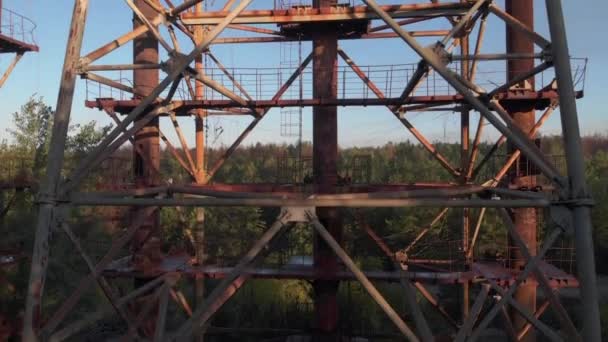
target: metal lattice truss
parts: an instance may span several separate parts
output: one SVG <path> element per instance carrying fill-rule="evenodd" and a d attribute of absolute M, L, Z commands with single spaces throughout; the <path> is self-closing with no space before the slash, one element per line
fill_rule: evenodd
<path fill-rule="evenodd" d="M 159 14 L 152 20 L 147 19 L 130 0 L 124 0 L 143 25 L 84 56 L 81 51 L 89 0 L 76 0 L 55 119 L 46 177 L 38 198 L 40 205 L 25 316 L 24 340 L 49 339 L 56 341 L 64 340 L 114 311 L 130 325 L 126 337 L 135 337 L 142 322 L 155 308 L 154 304 L 146 305 L 135 318 L 127 309 L 127 304 L 143 294 L 152 293 L 158 304 L 158 315 L 154 340 L 180 340 L 203 327 L 222 306 L 251 276 L 249 272 L 269 244 L 294 222 L 309 222 L 408 340 L 432 340 L 433 332 L 414 298 L 416 289 L 436 308 L 453 328 L 456 341 L 476 340 L 497 315 L 503 315 L 506 304 L 518 311 L 529 323 L 523 331 L 515 331 L 506 320 L 506 328 L 516 339 L 532 327 L 551 340 L 600 341 L 599 318 L 589 211 L 592 203 L 585 181 L 573 82 L 560 1 L 546 0 L 552 41 L 529 29 L 489 0 L 450 3 L 434 1 L 430 4 L 380 6 L 373 0 L 363 0 L 364 6 L 339 6 L 324 14 L 312 8 L 297 8 L 278 11 L 246 10 L 253 0 L 227 1 L 221 12 L 187 13 L 199 0 L 186 0 L 177 6 L 166 0 L 168 8 L 150 0 L 145 1 Z M 134 191 L 111 193 L 83 193 L 78 190 L 85 177 L 150 121 L 160 116 L 168 116 L 174 124 L 182 149 L 181 154 L 161 132 L 161 137 L 168 149 L 198 184 L 207 184 L 240 144 L 274 106 L 385 105 L 454 178 L 472 180 L 490 156 L 476 164 L 484 121 L 495 127 L 502 135 L 490 154 L 507 141 L 518 149 L 494 177 L 481 185 L 354 194 L 294 194 L 287 196 L 268 193 L 229 193 L 190 186 L 170 185 L 146 190 L 145 194 Z M 391 306 L 315 216 L 315 207 L 369 208 L 374 207 L 430 207 L 447 208 L 415 239 L 414 244 L 451 208 L 482 208 L 471 244 L 475 245 L 486 209 L 497 211 L 526 259 L 526 266 L 509 285 L 499 284 L 489 278 L 484 282 L 467 319 L 462 322 L 452 318 L 420 281 L 398 262 L 396 254 L 360 219 L 362 226 L 399 268 L 404 289 L 416 327 L 410 327 Z M 389 98 L 342 49 L 339 54 L 346 64 L 367 86 L 376 98 L 352 100 L 343 99 L 335 103 L 316 103 L 314 99 L 282 100 L 282 96 L 313 60 L 310 54 L 269 100 L 254 98 L 209 50 L 213 44 L 264 41 L 287 41 L 296 39 L 280 32 L 257 27 L 252 24 L 300 22 L 348 21 L 353 19 L 381 20 L 384 24 L 371 28 L 368 35 L 344 39 L 400 37 L 422 59 L 398 98 Z M 174 287 L 181 274 L 169 272 L 120 299 L 103 275 L 104 270 L 130 241 L 147 216 L 165 206 L 217 207 L 222 206 L 284 207 L 278 219 L 194 312 Z M 135 89 L 95 73 L 99 71 L 134 70 L 143 68 L 161 69 L 167 75 L 149 95 L 123 102 L 99 98 L 95 103 L 112 117 L 117 127 L 64 178 L 61 173 L 77 75 L 132 94 Z M 441 107 L 450 104 L 478 111 L 482 116 L 471 153 L 462 167 L 455 166 L 430 143 L 405 116 L 408 111 Z M 201 108 L 222 113 L 253 115 L 253 121 L 209 170 L 207 174 L 198 173 L 176 117 Z M 96 262 L 90 258 L 61 215 L 68 206 L 133 206 L 142 208 L 127 229 L 118 236 L 105 256 Z M 55 313 L 40 313 L 48 262 L 50 232 L 57 225 L 67 234 L 88 265 L 90 273 Z M 576 328 L 538 264 L 557 238 L 563 234 L 574 235 L 585 325 L 581 332 Z M 555 68 L 556 86 L 544 90 L 547 110 L 529 133 L 519 130 L 499 101 L 506 99 L 505 91 L 549 68 Z M 494 15 L 538 45 L 542 52 L 532 55 L 484 55 L 480 53 L 488 15 Z M 549 233 L 537 255 L 532 254 L 514 228 L 507 208 L 550 208 L 556 229 Z M 152 34 L 169 55 L 168 60 L 158 65 L 94 65 L 95 61 L 146 33 Z M 515 58 L 542 59 L 542 63 L 529 73 L 489 91 L 475 83 L 478 62 L 485 60 L 506 60 Z M 500 188 L 498 184 L 521 154 L 529 159 L 559 189 L 557 198 L 538 193 Z M 530 139 L 559 105 L 569 173 L 563 176 Z M 75 322 L 63 322 L 93 282 L 101 288 L 112 305 L 111 309 L 93 313 Z M 533 313 L 513 300 L 514 291 L 533 274 L 548 302 Z M 437 102 L 417 100 L 413 93 L 423 80 L 434 74 L 440 76 L 457 93 Z M 164 328 L 169 297 L 192 313 L 177 331 L 166 332 Z M 191 67 L 196 58 L 207 53 L 231 83 L 230 87 Z M 461 36 L 480 23 L 474 55 L 451 55 Z M 453 28 L 439 32 L 410 32 L 404 27 L 418 21 L 443 20 L 448 18 Z M 203 100 L 195 96 L 191 82 L 199 82 L 220 95 L 222 100 Z M 559 319 L 564 337 L 538 318 L 550 306 Z M 469 75 L 463 76 L 448 67 L 453 60 L 473 60 Z M 227 28 L 257 33 L 263 37 L 227 38 L 220 35 Z M 187 54 L 180 51 L 178 33 L 193 41 L 195 47 Z M 440 42 L 429 47 L 421 46 L 416 36 L 441 36 Z M 206 25 L 208 32 L 198 41 L 188 28 L 193 25 Z M 187 89 L 185 100 L 173 98 L 184 83 Z M 167 28 L 172 42 L 166 41 L 159 27 Z M 499 299 L 488 295 L 491 290 L 499 294 Z M 38 327 L 40 317 L 47 320 Z M 490 310 L 481 310 L 489 302 Z"/>

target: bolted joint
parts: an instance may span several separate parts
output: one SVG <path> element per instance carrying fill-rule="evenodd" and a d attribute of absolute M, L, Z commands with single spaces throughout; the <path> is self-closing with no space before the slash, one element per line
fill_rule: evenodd
<path fill-rule="evenodd" d="M 74 64 L 74 70 L 76 74 L 82 75 L 86 74 L 87 70 L 87 68 L 90 64 L 91 63 L 90 59 L 86 57 L 82 57 L 77 60 Z"/>
<path fill-rule="evenodd" d="M 596 202 L 590 197 L 584 197 L 580 198 L 576 198 L 564 200 L 562 200 L 555 202 L 559 205 L 562 205 L 568 208 L 572 208 L 585 207 L 591 208 L 595 206 Z"/>
<path fill-rule="evenodd" d="M 569 236 L 573 236 L 574 228 L 573 220 L 571 212 L 569 208 L 563 205 L 552 205 L 549 209 L 549 214 L 551 219 L 556 226 Z"/>
<path fill-rule="evenodd" d="M 161 63 L 161 70 L 168 74 L 170 74 L 176 70 L 177 70 L 179 66 L 185 62 L 188 58 L 188 56 L 182 53 L 175 51 L 171 52 L 168 60 Z M 188 74 L 193 77 L 195 77 L 197 73 L 195 70 L 190 67 L 187 67 L 183 74 Z"/>
<path fill-rule="evenodd" d="M 434 58 L 437 62 L 442 64 L 443 66 L 447 66 L 451 61 L 452 57 L 450 53 L 446 50 L 445 46 L 442 42 L 438 41 L 430 46 L 424 48 L 428 51 L 431 52 Z M 421 67 L 428 67 L 426 62 L 421 61 L 419 65 Z"/>
<path fill-rule="evenodd" d="M 279 219 L 285 224 L 291 222 L 295 223 L 302 222 L 308 222 L 316 218 L 316 213 L 314 207 L 282 207 L 282 213 Z"/>
<path fill-rule="evenodd" d="M 547 63 L 553 63 L 553 54 L 551 49 L 551 45 L 550 45 L 546 47 L 540 52 L 540 60 Z"/>
<path fill-rule="evenodd" d="M 56 206 L 59 202 L 57 198 L 56 198 L 54 194 L 45 193 L 41 192 L 35 197 L 34 202 L 35 204 L 48 205 Z"/>

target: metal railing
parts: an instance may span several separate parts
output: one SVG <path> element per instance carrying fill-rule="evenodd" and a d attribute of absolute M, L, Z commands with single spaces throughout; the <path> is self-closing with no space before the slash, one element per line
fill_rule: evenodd
<path fill-rule="evenodd" d="M 572 275 L 576 274 L 576 252 L 572 241 L 562 241 L 560 245 L 550 248 L 543 259 L 546 262 L 567 273 Z M 511 246 L 507 248 L 507 255 L 503 265 L 508 268 L 509 267 L 517 262 L 521 262 L 521 259 L 517 259 L 519 248 Z"/>
<path fill-rule="evenodd" d="M 111 99 L 123 101 L 132 99 L 136 97 L 133 93 L 110 85 L 104 84 L 94 80 L 85 79 L 85 91 L 87 100 L 106 99 Z M 133 88 L 134 84 L 132 80 L 132 71 L 120 71 L 114 73 L 113 77 L 109 77 L 110 80 L 128 88 Z M 181 81 L 174 96 L 175 100 L 192 100 L 186 81 Z M 161 97 L 167 96 L 169 89 L 167 89 L 161 93 Z M 193 86 L 193 81 L 190 82 Z"/>
<path fill-rule="evenodd" d="M 253 100 L 270 100 L 293 74 L 295 68 L 278 67 L 280 68 L 229 68 L 225 69 L 233 76 L 227 76 L 224 70 L 217 68 L 206 68 L 206 75 L 239 97 L 246 99 L 247 97 L 240 88 L 244 89 Z M 405 87 L 416 71 L 417 63 L 409 64 L 359 66 L 368 79 L 388 98 L 399 98 Z M 337 94 L 339 99 L 373 99 L 378 98 L 349 66 L 343 65 L 336 69 L 338 90 Z M 437 73 L 432 72 L 421 80 L 411 95 L 428 97 L 458 95 L 457 91 Z M 313 99 L 313 72 L 310 66 L 302 72 L 302 81 L 294 82 L 281 99 L 287 100 Z M 87 99 L 110 98 L 121 100 L 130 99 L 133 95 L 125 91 L 87 80 Z M 506 83 L 506 69 L 484 70 L 481 66 L 476 75 L 476 84 L 489 92 Z M 575 90 L 584 91 L 587 66 L 587 59 L 577 58 L 572 60 L 572 68 Z M 554 70 L 551 68 L 535 75 L 536 89 L 552 86 L 555 77 Z M 120 72 L 113 80 L 132 88 L 132 72 Z M 182 80 L 175 98 L 184 100 L 191 99 L 186 83 Z M 205 86 L 205 98 L 209 100 L 227 100 L 228 98 Z M 455 63 L 451 65 L 453 72 L 459 72 L 459 63 Z M 240 87 L 230 79 L 236 80 Z"/>
<path fill-rule="evenodd" d="M 498 185 L 500 187 L 509 187 L 510 179 L 527 175 L 535 176 L 536 180 L 535 181 L 537 186 L 544 187 L 552 185 L 553 181 L 547 178 L 533 163 L 521 155 L 516 162 L 515 161 L 508 171 L 505 177 L 503 177 Z M 496 154 L 489 160 L 478 176 L 478 180 L 483 182 L 494 178 L 503 167 L 511 155 L 509 154 Z M 545 158 L 562 174 L 566 174 L 566 159 L 564 154 L 545 154 Z"/>
<path fill-rule="evenodd" d="M 36 45 L 34 34 L 34 32 L 37 26 L 32 20 L 24 16 L 6 8 L 0 8 L 0 34 L 21 42 L 33 45 Z"/>
<path fill-rule="evenodd" d="M 298 7 L 303 6 L 312 7 L 312 0 L 274 0 L 274 8 L 281 10 L 289 9 L 293 7 Z M 350 6 L 361 5 L 361 1 L 355 0 L 337 0 L 337 5 L 346 5 Z"/>

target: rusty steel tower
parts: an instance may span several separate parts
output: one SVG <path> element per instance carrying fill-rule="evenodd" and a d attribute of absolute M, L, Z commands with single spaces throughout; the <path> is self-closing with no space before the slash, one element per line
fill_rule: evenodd
<path fill-rule="evenodd" d="M 125 0 L 127 10 L 133 14 L 133 29 L 119 37 L 108 37 L 109 43 L 83 55 L 81 50 L 88 17 L 89 0 L 75 0 L 45 179 L 38 195 L 39 212 L 24 321 L 23 340 L 66 340 L 113 313 L 125 321 L 124 338 L 142 337 L 163 340 L 203 339 L 210 320 L 248 280 L 260 278 L 308 280 L 312 283 L 314 311 L 311 335 L 321 341 L 336 341 L 349 334 L 339 330 L 339 318 L 349 313 L 339 311 L 338 292 L 341 283 L 356 282 L 372 297 L 403 339 L 429 341 L 446 336 L 457 341 L 478 340 L 490 326 L 499 326 L 510 340 L 532 340 L 541 335 L 551 340 L 601 341 L 590 215 L 593 203 L 585 182 L 576 100 L 583 95 L 568 49 L 561 0 L 545 0 L 550 36 L 545 38 L 534 30 L 534 1 L 506 0 L 504 9 L 491 0 L 399 1 L 380 5 L 374 0 L 349 1 L 315 0 L 284 8 L 265 1 L 229 0 L 207 6 L 203 0 Z M 339 177 L 338 111 L 360 106 L 385 107 L 453 180 L 433 183 L 423 179 L 407 184 L 347 184 Z M 220 168 L 272 109 L 281 107 L 312 107 L 313 166 L 311 184 L 223 184 L 213 181 Z M 361 270 L 346 247 L 343 223 L 345 210 L 357 208 L 437 208 L 437 215 L 406 247 L 395 250 L 367 223 L 363 211 L 357 211 L 357 228 L 369 236 L 394 266 L 393 271 Z M 206 234 L 205 207 L 249 207 L 280 208 L 280 214 L 235 265 L 226 268 L 213 265 L 205 258 Z M 117 125 L 74 169 L 62 174 L 67 133 L 78 76 L 101 92 L 85 106 L 105 111 Z M 57 227 L 69 236 L 90 270 L 73 292 L 50 312 L 42 311 L 51 233 Z M 115 237 L 109 250 L 100 260 L 92 260 L 67 223 L 66 208 L 112 206 L 129 208 L 129 224 Z M 220 45 L 235 44 L 244 51 L 250 45 L 301 41 L 309 43 L 312 51 L 284 78 L 282 69 L 225 67 L 213 50 Z M 265 269 L 259 264 L 277 239 L 296 225 L 306 224 L 314 231 L 312 264 L 298 269 Z M 423 111 L 451 111 L 460 117 L 460 160 L 451 161 L 413 125 L 408 114 Z M 159 216 L 163 207 L 195 207 L 194 256 L 162 254 Z M 86 191 L 81 186 L 88 175 L 122 146 L 130 142 L 133 147 L 133 186 L 120 191 Z M 391 44 L 403 44 L 420 58 L 414 65 L 361 65 L 340 44 L 343 40 L 390 39 Z M 451 209 L 463 217 L 452 229 L 460 234 L 456 255 L 448 259 L 416 259 L 410 252 Z M 228 115 L 244 115 L 253 119 L 233 144 L 211 163 L 206 159 L 206 117 Z M 559 106 L 567 171 L 559 170 L 539 148 L 536 138 L 542 125 Z M 475 249 L 484 233 L 484 217 L 497 216 L 508 235 L 509 256 L 505 262 L 484 260 Z M 557 239 L 573 239 L 576 251 L 576 274 L 569 274 L 544 259 Z M 69 315 L 92 286 L 98 286 L 112 306 L 79 318 Z M 162 178 L 161 168 L 161 141 L 190 179 L 185 184 Z M 497 23 L 506 28 L 504 53 L 483 53 L 486 26 Z M 560 300 L 559 289 L 580 286 L 581 325 L 577 326 Z M 457 288 L 461 300 L 459 313 L 450 312 L 430 288 L 434 283 Z M 399 282 L 408 312 L 400 312 L 377 287 L 378 282 Z M 122 64 L 102 64 L 103 57 L 133 42 L 133 57 Z M 188 310 L 188 319 L 169 326 L 167 312 L 172 300 Z M 481 150 L 483 130 L 493 126 L 500 136 L 487 152 Z M 432 308 L 450 330 L 447 334 L 429 321 L 429 313 L 422 310 L 419 300 Z M 195 129 L 194 155 L 180 123 L 190 118 Z M 161 128 L 162 120 L 169 120 L 180 143 L 177 148 Z M 122 279 L 133 279 L 131 292 L 119 294 L 113 282 Z M 494 159 L 500 159 L 500 167 L 485 180 L 483 169 Z M 194 288 L 191 299 L 176 295 L 176 288 L 185 284 Z M 504 68 L 498 77 L 488 81 L 484 65 Z M 541 211 L 549 213 L 541 240 L 538 228 Z M 558 323 L 553 325 L 542 320 L 543 312 L 551 309 Z M 221 279 L 218 285 L 205 289 L 206 277 Z M 479 113 L 477 130 L 470 130 L 471 118 Z M 290 87 L 300 87 L 296 97 L 285 96 Z M 116 73 L 132 73 L 132 80 L 116 77 Z M 507 154 L 499 155 L 504 144 Z"/>

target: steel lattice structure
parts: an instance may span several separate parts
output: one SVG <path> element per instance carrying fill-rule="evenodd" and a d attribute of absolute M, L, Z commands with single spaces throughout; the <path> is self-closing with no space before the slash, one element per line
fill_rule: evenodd
<path fill-rule="evenodd" d="M 418 291 L 451 324 L 455 341 L 476 340 L 498 315 L 505 316 L 504 329 L 512 339 L 529 339 L 537 331 L 552 340 L 601 341 L 590 216 L 591 198 L 585 182 L 576 100 L 583 92 L 575 90 L 560 0 L 545 0 L 551 38 L 536 33 L 531 25 L 532 1 L 507 1 L 506 11 L 490 0 L 418 3 L 402 2 L 380 6 L 373 0 L 341 3 L 330 0 L 314 0 L 311 5 L 283 9 L 247 9 L 253 0 L 227 1 L 221 10 L 204 11 L 200 1 L 125 0 L 135 17 L 134 30 L 83 56 L 81 52 L 90 1 L 76 0 L 55 116 L 47 173 L 38 195 L 39 212 L 24 323 L 23 340 L 64 340 L 115 311 L 128 324 L 127 339 L 143 333 L 142 322 L 154 312 L 153 329 L 148 335 L 155 340 L 181 340 L 201 333 L 205 325 L 248 279 L 258 277 L 313 279 L 318 333 L 332 341 L 336 326 L 336 290 L 339 280 L 359 281 L 406 340 L 433 340 L 436 334 L 414 297 Z M 465 272 L 416 272 L 409 268 L 416 260 L 403 260 L 404 251 L 393 252 L 360 216 L 359 224 L 399 269 L 395 272 L 362 272 L 343 247 L 341 218 L 337 208 L 382 208 L 431 207 L 441 209 L 431 226 L 450 208 L 462 209 Z M 447 184 L 400 184 L 340 186 L 337 173 L 337 106 L 385 106 L 455 180 Z M 308 106 L 313 108 L 313 185 L 309 188 L 263 184 L 212 184 L 213 176 L 273 107 Z M 235 266 L 219 270 L 204 266 L 204 207 L 281 207 L 281 214 Z M 247 72 L 237 73 L 223 66 L 211 50 L 215 44 L 247 44 L 301 40 L 313 42 L 313 52 L 277 83 L 266 83 L 262 72 L 255 72 L 247 87 Z M 65 177 L 61 173 L 73 99 L 78 76 L 112 90 L 114 95 L 87 101 L 86 106 L 105 110 L 117 124 L 110 134 Z M 116 237 L 106 255 L 95 263 L 65 221 L 66 207 L 113 206 L 134 207 L 130 225 Z M 49 253 L 49 237 L 56 226 L 69 236 L 91 271 L 54 313 L 41 312 Z M 422 59 L 412 67 L 400 66 L 403 79 L 378 85 L 369 69 L 360 67 L 337 43 L 344 39 L 394 38 L 394 44 L 405 44 Z M 186 266 L 174 267 L 154 247 L 158 242 L 158 211 L 163 207 L 197 207 L 196 260 Z M 296 223 L 309 223 L 316 234 L 314 265 L 309 271 L 267 273 L 254 267 L 267 250 L 267 246 Z M 462 160 L 457 167 L 414 127 L 406 115 L 409 111 L 438 109 L 459 111 L 462 119 Z M 474 260 L 473 247 L 483 230 L 482 220 L 486 210 L 495 210 L 506 226 L 519 263 L 510 272 L 499 274 Z M 109 192 L 83 192 L 78 189 L 88 174 L 129 140 L 133 144 L 135 189 Z M 204 117 L 212 115 L 251 115 L 253 121 L 217 161 L 205 170 Z M 568 172 L 562 175 L 532 141 L 553 110 L 559 106 Z M 171 292 L 180 277 L 196 278 L 195 311 L 175 330 L 165 331 L 166 314 Z M 541 259 L 561 235 L 574 237 L 579 281 L 553 269 Z M 453 283 L 462 288 L 464 301 L 462 317 L 454 319 L 424 285 L 429 282 Z M 100 287 L 113 307 L 69 322 L 64 320 L 93 283 Z M 507 52 L 489 55 L 480 53 L 488 15 L 500 18 L 507 25 Z M 188 184 L 169 184 L 158 177 L 160 139 L 193 180 Z M 400 281 L 414 321 L 407 323 L 370 281 Z M 580 284 L 584 326 L 576 327 L 554 291 L 566 284 Z M 132 292 L 119 298 L 107 275 L 113 272 L 132 277 L 145 260 L 153 260 L 149 276 Z M 507 61 L 506 81 L 490 90 L 478 81 L 478 64 L 488 60 Z M 503 167 L 487 182 L 477 182 L 478 169 L 506 142 L 511 152 Z M 552 183 L 553 193 L 534 192 L 536 173 L 523 170 L 508 180 L 516 187 L 505 187 L 502 181 L 513 168 L 526 169 L 527 160 Z M 116 65 L 101 65 L 94 62 L 133 40 L 134 62 Z M 489 154 L 477 163 L 484 120 L 503 134 Z M 552 214 L 551 230 L 537 249 L 534 210 L 530 208 L 546 208 Z M 193 116 L 196 122 L 196 155 L 192 156 L 176 117 Z M 282 97 L 311 64 L 309 91 L 302 89 L 298 98 Z M 180 139 L 181 153 L 159 129 L 159 119 L 170 118 Z M 451 29 L 411 31 L 406 26 L 423 20 L 429 23 L 448 20 Z M 353 92 L 340 84 L 347 72 L 361 79 L 367 90 Z M 118 253 L 129 244 L 141 246 L 126 265 L 115 266 Z M 550 307 L 562 326 L 559 333 L 538 318 Z M 113 80 L 102 72 L 133 70 L 133 84 Z M 469 138 L 469 111 L 479 112 L 482 118 L 472 144 Z M 445 85 L 426 95 L 416 92 L 431 76 Z M 206 295 L 199 276 L 214 275 L 223 280 Z M 469 208 L 483 208 L 470 236 Z M 545 84 L 534 84 L 535 76 L 552 69 L 555 75 Z M 127 305 L 146 293 L 149 299 L 134 313 Z M 221 33 L 226 29 L 255 33 L 248 36 L 227 37 Z M 180 39 L 190 39 L 195 47 L 186 54 L 180 50 Z M 417 37 L 439 37 L 437 44 L 422 46 Z M 203 68 L 203 53 L 216 63 L 215 71 Z M 536 308 L 536 288 L 541 289 L 548 301 Z M 167 60 L 160 62 L 159 45 L 167 51 Z M 505 312 L 506 306 L 516 313 L 514 321 Z M 534 110 L 544 110 L 544 114 L 535 122 Z M 475 41 L 473 52 L 469 52 L 470 37 Z M 131 99 L 115 94 L 131 93 Z M 265 28 L 275 23 L 279 30 Z M 426 228 L 412 244 L 424 236 Z"/>

